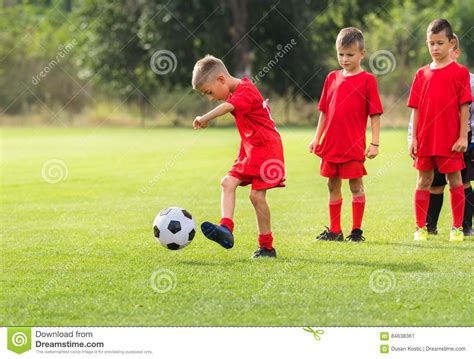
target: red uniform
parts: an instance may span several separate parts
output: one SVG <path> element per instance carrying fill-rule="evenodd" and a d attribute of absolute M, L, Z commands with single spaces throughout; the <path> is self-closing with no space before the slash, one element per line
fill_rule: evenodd
<path fill-rule="evenodd" d="M 408 102 L 409 107 L 418 109 L 418 123 L 415 135 L 418 143 L 417 156 L 414 166 L 419 170 L 431 170 L 437 167 L 441 173 L 455 172 L 464 168 L 463 153 L 451 151 L 453 146 L 459 137 L 460 127 L 460 116 L 459 105 L 472 102 L 469 71 L 462 65 L 454 62 L 440 69 L 432 69 L 427 65 L 419 69 L 415 76 Z"/>
<path fill-rule="evenodd" d="M 226 101 L 233 105 L 235 109 L 231 112 L 235 119 L 241 139 L 240 150 L 238 156 L 228 174 L 243 181 L 241 187 L 252 183 L 252 189 L 257 190 L 278 187 L 284 187 L 285 175 L 283 148 L 281 139 L 271 115 L 270 109 L 258 90 L 247 78 L 243 78 L 235 90 Z"/>
<path fill-rule="evenodd" d="M 356 178 L 362 177 L 366 172 L 363 164 L 365 160 L 366 139 L 367 117 L 373 115 L 382 114 L 383 110 L 379 96 L 375 76 L 364 71 L 352 76 L 344 76 L 342 70 L 331 72 L 326 78 L 319 104 L 318 109 L 326 115 L 326 125 L 321 142 L 315 147 L 315 154 L 322 158 L 321 165 L 321 175 L 325 177 Z"/>

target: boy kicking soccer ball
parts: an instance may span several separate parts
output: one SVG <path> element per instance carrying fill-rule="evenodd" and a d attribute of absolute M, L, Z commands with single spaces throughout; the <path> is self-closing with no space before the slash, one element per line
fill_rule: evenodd
<path fill-rule="evenodd" d="M 360 242 L 364 240 L 361 228 L 365 205 L 365 197 L 362 177 L 367 174 L 364 165 L 365 157 L 372 159 L 378 155 L 380 124 L 380 116 L 383 112 L 375 77 L 362 69 L 360 64 L 365 54 L 363 34 L 358 28 L 350 27 L 341 30 L 336 41 L 338 60 L 342 70 L 334 71 L 327 76 L 324 85 L 318 108 L 321 113 L 315 135 L 309 146 L 309 151 L 321 157 L 320 174 L 328 179 L 330 227 L 317 236 L 316 240 L 335 241 L 343 241 L 344 237 L 341 229 L 341 219 L 342 195 L 341 191 L 342 179 L 349 179 L 349 183 L 352 194 L 352 208 L 353 224 L 351 233 L 346 240 L 353 242 Z M 371 120 L 372 138 L 370 145 L 366 148 L 366 134 L 367 120 L 370 115 Z"/>
<path fill-rule="evenodd" d="M 224 64 L 220 59 L 208 55 L 196 63 L 193 71 L 192 86 L 199 91 L 207 96 L 209 100 L 219 100 L 226 101 L 204 115 L 196 117 L 193 123 L 195 129 L 207 128 L 210 120 L 230 112 L 235 118 L 236 125 L 241 137 L 241 142 L 239 154 L 227 175 L 221 180 L 221 219 L 219 224 L 205 222 L 201 224 L 201 230 L 207 238 L 216 242 L 226 249 L 232 248 L 234 244 L 233 230 L 234 226 L 233 217 L 235 205 L 235 192 L 237 187 L 251 184 L 250 199 L 255 209 L 259 233 L 258 241 L 259 249 L 254 253 L 253 258 L 266 257 L 276 257 L 271 229 L 270 212 L 266 199 L 266 191 L 271 188 L 278 187 L 284 187 L 285 175 L 283 150 L 282 141 L 273 121 L 267 101 L 263 99 L 259 91 L 247 78 L 239 79 L 230 75 Z"/>
<path fill-rule="evenodd" d="M 415 76 L 407 105 L 413 109 L 413 136 L 409 151 L 411 156 L 415 158 L 414 166 L 418 171 L 418 176 L 415 197 L 416 230 L 414 236 L 414 241 L 427 240 L 428 234 L 426 226 L 427 214 L 430 198 L 430 187 L 433 181 L 434 169 L 438 168 L 439 172 L 445 174 L 450 188 L 453 222 L 450 234 L 450 241 L 462 241 L 464 236 L 462 225 L 465 202 L 464 189 L 460 171 L 464 168 L 463 152 L 467 150 L 468 122 L 469 105 L 472 100 L 469 73 L 465 67 L 456 63 L 449 54 L 451 48 L 455 46 L 455 40 L 452 28 L 448 21 L 444 19 L 437 19 L 430 23 L 427 30 L 427 45 L 432 59 L 431 63 L 419 69 Z"/>

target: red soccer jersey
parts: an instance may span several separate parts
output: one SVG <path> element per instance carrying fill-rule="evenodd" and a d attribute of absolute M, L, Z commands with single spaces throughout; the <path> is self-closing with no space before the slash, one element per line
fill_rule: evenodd
<path fill-rule="evenodd" d="M 230 94 L 227 102 L 233 105 L 235 109 L 231 112 L 235 119 L 237 128 L 241 138 L 241 143 L 238 157 L 232 167 L 231 172 L 243 177 L 262 178 L 274 186 L 283 186 L 284 176 L 284 159 L 282 141 L 271 115 L 270 109 L 267 103 L 263 98 L 259 91 L 249 79 L 243 78 L 233 93 Z M 272 178 L 277 175 L 281 175 L 281 178 L 275 178 L 273 183 L 267 178 Z"/>
<path fill-rule="evenodd" d="M 418 143 L 417 156 L 440 156 L 463 157 L 462 153 L 452 152 L 452 147 L 459 137 L 460 127 L 460 114 L 459 105 L 472 102 L 469 71 L 463 66 L 454 62 L 440 69 L 432 69 L 427 65 L 419 69 L 415 76 L 408 102 L 409 107 L 418 109 L 418 122 L 416 136 Z"/>
<path fill-rule="evenodd" d="M 366 137 L 367 120 L 369 116 L 383 113 L 382 105 L 379 96 L 375 76 L 364 71 L 352 76 L 344 76 L 342 70 L 330 72 L 325 81 L 318 109 L 326 114 L 326 126 L 320 143 L 315 147 L 315 153 L 320 157 L 328 161 L 336 163 L 342 163 L 355 160 L 360 161 L 365 161 Z"/>

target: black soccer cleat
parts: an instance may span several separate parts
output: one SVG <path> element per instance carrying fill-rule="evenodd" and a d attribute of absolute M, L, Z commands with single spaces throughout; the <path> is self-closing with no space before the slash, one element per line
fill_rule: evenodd
<path fill-rule="evenodd" d="M 352 233 L 346 238 L 346 241 L 351 242 L 360 242 L 365 241 L 365 238 L 366 237 L 362 236 L 363 231 L 360 229 L 354 229 L 350 232 Z"/>
<path fill-rule="evenodd" d="M 344 239 L 344 237 L 342 231 L 339 233 L 331 232 L 327 226 L 326 225 L 326 230 L 324 231 L 316 237 L 316 240 L 319 241 L 343 241 Z"/>
<path fill-rule="evenodd" d="M 234 237 L 232 233 L 228 228 L 224 226 L 218 225 L 208 222 L 203 222 L 201 225 L 201 229 L 204 235 L 209 239 L 219 244 L 224 248 L 229 249 L 233 247 L 234 243 Z"/>
<path fill-rule="evenodd" d="M 427 230 L 429 235 L 436 235 L 438 234 L 438 230 L 437 227 L 435 227 L 427 226 Z"/>
<path fill-rule="evenodd" d="M 270 250 L 266 248 L 258 248 L 254 253 L 252 257 L 253 259 L 258 258 L 266 258 L 264 257 L 271 258 L 276 258 L 276 252 L 274 248 L 273 248 Z"/>

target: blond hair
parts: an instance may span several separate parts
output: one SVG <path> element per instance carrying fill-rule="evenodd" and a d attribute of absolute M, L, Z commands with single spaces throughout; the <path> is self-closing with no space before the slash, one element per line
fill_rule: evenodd
<path fill-rule="evenodd" d="M 204 84 L 212 80 L 216 79 L 219 74 L 230 75 L 224 63 L 219 59 L 211 55 L 206 55 L 205 57 L 197 61 L 195 65 L 193 70 L 192 81 L 192 85 L 193 89 L 198 89 Z"/>
<path fill-rule="evenodd" d="M 364 44 L 364 37 L 362 31 L 357 28 L 353 27 L 349 27 L 347 28 L 343 28 L 339 33 L 336 40 L 336 48 L 347 48 L 351 46 L 356 42 L 360 51 L 364 50 L 365 45 Z"/>

